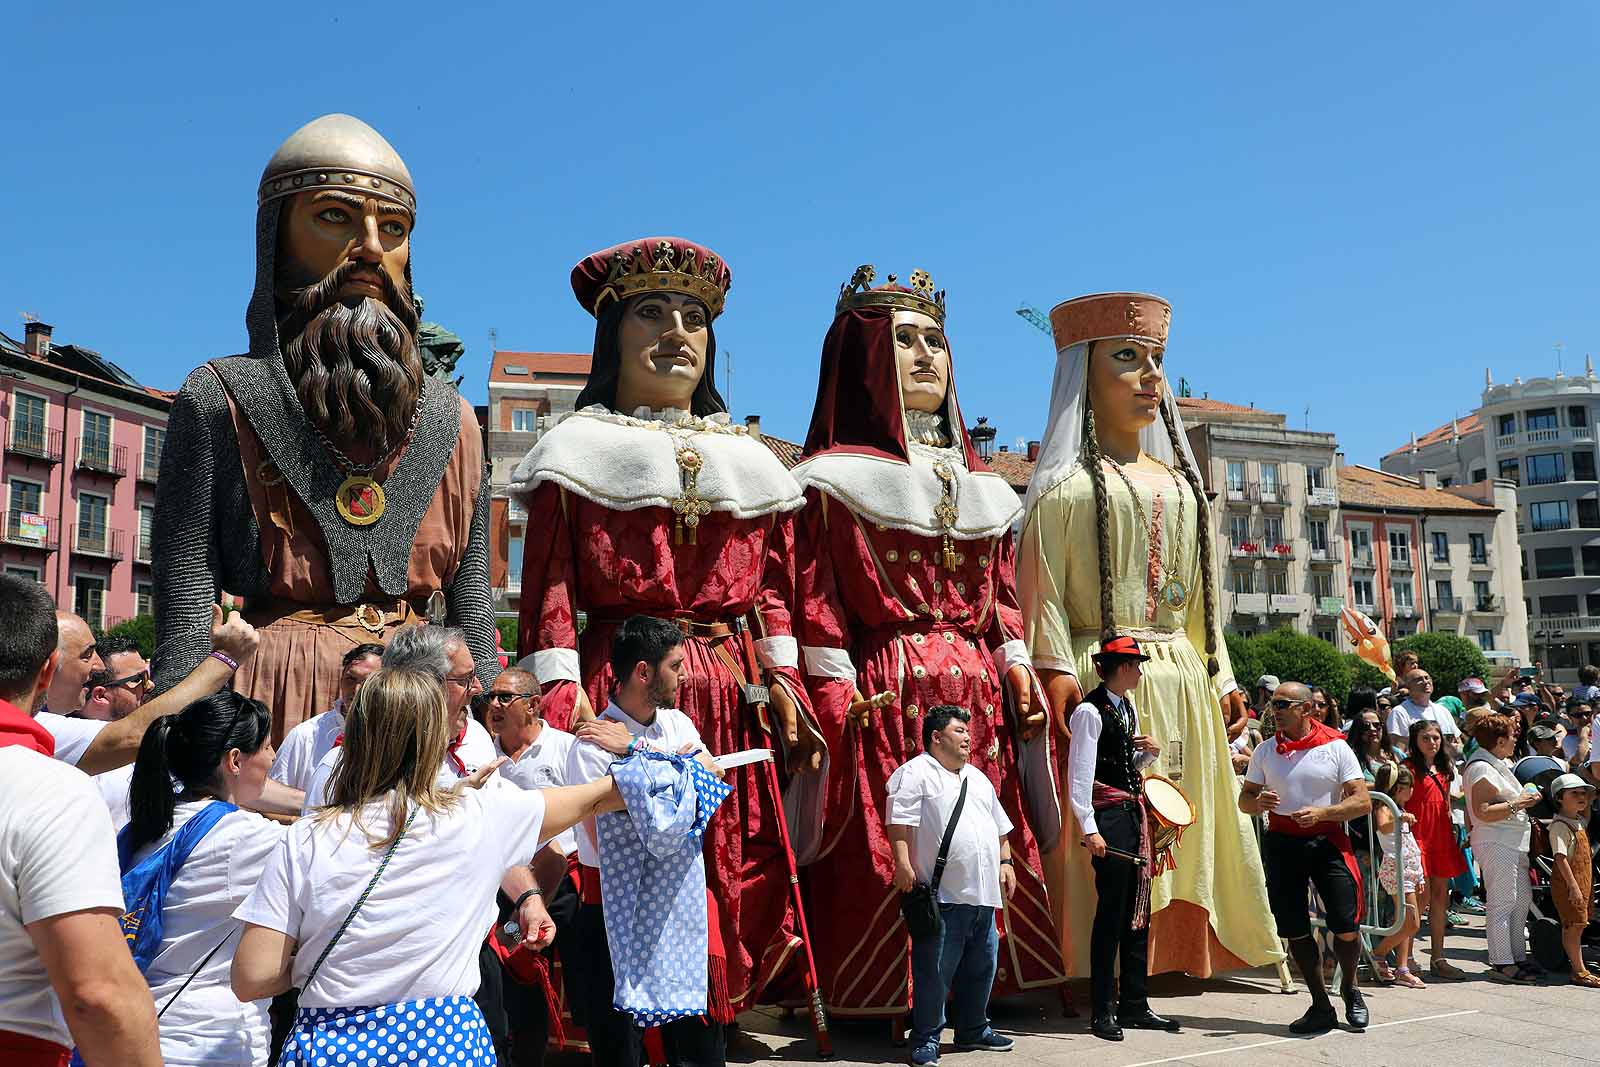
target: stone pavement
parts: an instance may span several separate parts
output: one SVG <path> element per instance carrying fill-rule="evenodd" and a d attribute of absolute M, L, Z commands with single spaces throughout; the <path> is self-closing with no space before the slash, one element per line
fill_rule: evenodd
<path fill-rule="evenodd" d="M 1426 991 L 1364 986 L 1372 1022 L 1366 1033 L 1339 1031 L 1313 1038 L 1292 1037 L 1286 1028 L 1310 1003 L 1302 989 L 1285 996 L 1273 970 L 1246 972 L 1208 981 L 1165 975 L 1151 981 L 1154 1008 L 1185 1023 L 1179 1035 L 1129 1031 L 1121 1044 L 1106 1043 L 1088 1035 L 1086 1018 L 1063 1019 L 1053 995 L 1034 995 L 994 1006 L 994 1026 L 1017 1040 L 1011 1054 L 957 1053 L 946 1043 L 942 1067 L 1064 1067 L 1078 1063 L 1114 1067 L 1197 1064 L 1209 1067 L 1303 1067 L 1307 1062 L 1375 1067 L 1468 1067 L 1530 1064 L 1548 1067 L 1600 1063 L 1600 1029 L 1592 1025 L 1600 1010 L 1600 991 L 1570 986 L 1561 975 L 1536 986 L 1507 986 L 1487 980 L 1482 918 L 1471 918 L 1469 927 L 1454 932 L 1448 942 L 1449 957 L 1469 974 L 1463 982 L 1430 981 Z M 730 1050 L 730 1062 L 814 1062 L 815 1056 L 804 1015 L 786 1021 L 773 1009 L 743 1016 L 744 1036 Z M 829 1062 L 840 1065 L 905 1063 L 907 1048 L 891 1046 L 886 1023 L 838 1020 L 833 1029 L 836 1058 Z M 1086 982 L 1076 986 L 1081 1011 L 1087 995 Z"/>

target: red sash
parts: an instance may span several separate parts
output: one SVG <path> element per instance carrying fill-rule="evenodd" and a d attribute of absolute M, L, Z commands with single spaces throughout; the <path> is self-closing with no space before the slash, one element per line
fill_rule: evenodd
<path fill-rule="evenodd" d="M 47 757 L 54 757 L 55 747 L 53 735 L 31 715 L 0 698 L 0 747 L 19 745 L 32 749 Z"/>
<path fill-rule="evenodd" d="M 1092 784 L 1091 806 L 1096 812 L 1130 803 L 1138 805 L 1140 838 L 1139 853 L 1146 862 L 1137 867 L 1135 900 L 1131 924 L 1131 929 L 1140 930 L 1147 928 L 1150 912 L 1151 882 L 1155 872 L 1155 859 L 1152 854 L 1152 837 L 1148 823 L 1149 814 L 1142 797 L 1096 780 Z"/>
<path fill-rule="evenodd" d="M 1290 818 L 1274 813 L 1269 813 L 1267 829 L 1272 832 L 1303 838 L 1324 837 L 1331 841 L 1338 850 L 1354 881 L 1357 891 L 1357 907 L 1356 919 L 1359 923 L 1364 917 L 1364 900 L 1363 881 L 1350 837 L 1343 824 L 1332 822 L 1322 822 L 1303 827 Z"/>
<path fill-rule="evenodd" d="M 10 1067 L 65 1067 L 69 1060 L 69 1049 L 54 1042 L 14 1032 L 0 1030 L 0 1061 Z"/>

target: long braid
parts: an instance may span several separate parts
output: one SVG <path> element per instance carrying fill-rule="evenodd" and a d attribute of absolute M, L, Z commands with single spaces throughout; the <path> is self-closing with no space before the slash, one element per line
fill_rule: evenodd
<path fill-rule="evenodd" d="M 1205 642 L 1208 673 L 1215 678 L 1220 669 L 1216 654 L 1216 610 L 1215 606 L 1213 546 L 1208 504 L 1199 476 L 1190 463 L 1176 424 L 1170 397 L 1166 397 L 1161 404 L 1162 415 L 1175 457 L 1196 499 L 1197 548 L 1199 557 L 1205 617 Z"/>
<path fill-rule="evenodd" d="M 1103 467 L 1103 458 L 1095 431 L 1095 417 L 1092 406 L 1087 407 L 1084 420 L 1082 450 L 1084 466 L 1088 470 L 1094 493 L 1096 516 L 1096 541 L 1100 586 L 1101 614 L 1100 639 L 1102 646 L 1117 636 L 1115 622 L 1111 575 L 1109 506 Z"/>

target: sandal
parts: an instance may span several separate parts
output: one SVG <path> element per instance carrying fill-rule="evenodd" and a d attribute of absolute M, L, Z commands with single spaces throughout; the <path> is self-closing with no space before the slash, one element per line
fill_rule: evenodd
<path fill-rule="evenodd" d="M 1448 961 L 1443 959 L 1437 959 L 1432 962 L 1429 971 L 1432 977 L 1453 981 L 1465 978 L 1465 972 Z"/>
<path fill-rule="evenodd" d="M 1571 984 L 1592 988 L 1600 988 L 1600 977 L 1588 971 L 1575 973 L 1570 976 L 1570 980 Z"/>
<path fill-rule="evenodd" d="M 1417 989 L 1426 989 L 1425 983 L 1407 967 L 1400 967 L 1395 972 L 1395 984 L 1406 988 Z"/>
<path fill-rule="evenodd" d="M 1517 968 L 1515 964 L 1491 967 L 1488 973 L 1488 978 L 1492 981 L 1504 984 L 1529 985 L 1535 982 L 1534 978 Z"/>
<path fill-rule="evenodd" d="M 1393 985 L 1397 980 L 1397 973 L 1409 973 L 1407 969 L 1403 968 L 1398 972 L 1385 961 L 1374 957 L 1372 961 L 1372 967 L 1375 978 L 1381 985 Z"/>

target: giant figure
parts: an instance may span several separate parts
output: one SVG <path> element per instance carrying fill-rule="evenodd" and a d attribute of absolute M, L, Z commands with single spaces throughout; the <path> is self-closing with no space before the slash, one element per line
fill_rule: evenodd
<path fill-rule="evenodd" d="M 473 408 L 447 383 L 426 376 L 415 338 L 419 322 L 411 288 L 410 238 L 417 203 L 405 163 L 377 132 L 353 116 L 334 114 L 316 119 L 291 135 L 269 161 L 258 187 L 255 287 L 247 311 L 248 353 L 209 361 L 190 374 L 170 411 L 153 527 L 158 687 L 173 684 L 210 651 L 206 620 L 221 591 L 243 598 L 246 616 L 262 634 L 258 654 L 236 676 L 236 687 L 272 708 L 274 737 L 334 703 L 342 656 L 357 644 L 378 640 L 425 614 L 465 630 L 480 677 L 488 682 L 498 670 L 487 560 L 487 476 Z"/>
<path fill-rule="evenodd" d="M 1144 731 L 1163 748 L 1155 770 L 1179 781 L 1199 815 L 1175 848 L 1176 869 L 1153 881 L 1150 900 L 1149 972 L 1184 971 L 1198 976 L 1282 960 L 1268 910 L 1262 866 L 1253 828 L 1237 806 L 1238 787 L 1229 758 L 1224 718 L 1243 714 L 1243 696 L 1235 682 L 1221 635 L 1210 521 L 1206 496 L 1163 367 L 1171 310 L 1165 299 L 1138 293 L 1110 293 L 1068 300 L 1050 313 L 1058 353 L 1049 420 L 1027 497 L 1018 575 L 1029 652 L 1045 683 L 1059 737 L 1068 737 L 1066 720 L 1079 705 L 1101 643 L 1131 635 L 1149 658 L 1132 696 Z M 1055 897 L 1065 959 L 1075 975 L 1087 975 L 1096 882 L 1078 823 L 1065 803 L 1067 824 L 1051 882 L 1066 889 Z"/>
<path fill-rule="evenodd" d="M 544 690 L 544 713 L 550 724 L 565 730 L 607 704 L 613 680 L 608 658 L 616 628 L 630 615 L 646 614 L 676 621 L 686 635 L 687 673 L 677 699 L 715 755 L 772 744 L 769 709 L 797 769 L 816 749 L 791 621 L 795 563 L 793 514 L 804 502 L 800 488 L 769 448 L 730 421 L 715 382 L 714 319 L 722 312 L 732 275 L 712 251 L 680 238 L 648 238 L 622 244 L 587 257 L 572 270 L 571 283 L 580 305 L 596 319 L 592 371 L 573 411 L 546 431 L 513 473 L 511 493 L 525 502 L 529 515 L 521 584 L 520 649 Z M 712 1010 L 725 1021 L 748 1005 L 801 948 L 792 912 L 789 869 L 764 768 L 746 765 L 728 775 L 736 787 L 706 833 L 707 869 L 724 955 L 713 957 Z"/>
<path fill-rule="evenodd" d="M 933 705 L 952 704 L 971 710 L 972 763 L 989 777 L 1011 818 L 1017 892 L 998 917 L 1003 935 L 996 984 L 1000 992 L 1061 983 L 1064 978 L 1039 855 L 1060 837 L 1060 815 L 1050 771 L 1043 695 L 1027 663 L 1013 573 L 1013 525 L 1022 513 L 1015 490 L 980 461 L 961 418 L 944 324 L 945 300 L 924 271 L 874 287 L 875 270 L 863 265 L 842 289 L 823 351 L 818 394 L 801 462 L 794 471 L 808 495 L 801 527 L 804 656 L 831 760 L 824 832 L 805 879 L 820 981 L 832 1012 L 850 1015 L 900 1015 L 908 1009 L 910 962 L 884 820 L 889 777 L 921 749 L 921 716 Z"/>

